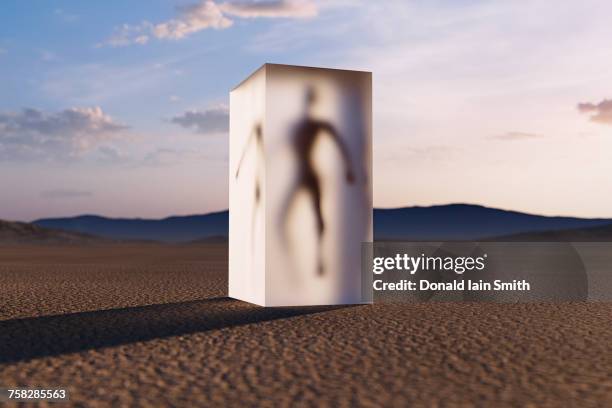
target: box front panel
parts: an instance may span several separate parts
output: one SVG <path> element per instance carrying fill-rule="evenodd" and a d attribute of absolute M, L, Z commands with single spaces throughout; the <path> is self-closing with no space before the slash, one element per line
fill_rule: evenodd
<path fill-rule="evenodd" d="M 372 240 L 371 104 L 371 73 L 276 65 L 267 65 L 266 118 L 265 144 L 266 148 L 267 199 L 266 214 L 266 305 L 297 305 L 361 303 L 360 242 Z"/>

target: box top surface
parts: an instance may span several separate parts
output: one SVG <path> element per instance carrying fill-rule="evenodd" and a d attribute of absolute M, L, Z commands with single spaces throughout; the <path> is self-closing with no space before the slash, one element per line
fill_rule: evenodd
<path fill-rule="evenodd" d="M 244 79 L 235 86 L 232 88 L 230 92 L 237 89 L 258 73 L 259 71 L 264 70 L 267 64 L 264 64 L 250 74 Z"/>
<path fill-rule="evenodd" d="M 260 71 L 266 69 L 266 67 L 283 67 L 287 68 L 308 69 L 316 70 L 337 71 L 343 71 L 359 73 L 372 74 L 372 71 L 355 70 L 323 67 L 295 65 L 285 64 L 269 63 L 265 63 L 254 71 L 238 84 L 232 88 L 232 91 L 239 88 L 241 86 Z"/>

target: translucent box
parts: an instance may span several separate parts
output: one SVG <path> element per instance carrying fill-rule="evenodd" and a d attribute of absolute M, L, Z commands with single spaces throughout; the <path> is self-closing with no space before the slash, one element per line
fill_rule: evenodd
<path fill-rule="evenodd" d="M 372 242 L 372 81 L 370 72 L 318 68 L 272 64 L 265 64 L 230 92 L 229 223 L 229 296 L 263 306 L 293 306 L 350 304 L 367 302 L 361 282 L 361 242 Z"/>

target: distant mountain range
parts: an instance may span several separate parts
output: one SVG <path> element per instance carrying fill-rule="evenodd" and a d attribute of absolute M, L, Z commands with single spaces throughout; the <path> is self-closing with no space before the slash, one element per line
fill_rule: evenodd
<path fill-rule="evenodd" d="M 554 217 L 535 215 L 468 204 L 452 204 L 437 206 L 374 210 L 374 230 L 376 239 L 399 239 L 421 241 L 432 240 L 474 240 L 521 234 L 530 234 L 536 232 L 577 229 L 608 225 L 612 225 L 612 219 L 590 219 L 571 217 Z"/>
<path fill-rule="evenodd" d="M 583 238 L 592 233 L 607 237 L 605 232 L 590 231 L 589 228 L 606 226 L 602 230 L 612 229 L 612 219 L 588 219 L 572 217 L 553 217 L 534 215 L 467 204 L 452 204 L 426 207 L 409 207 L 393 209 L 374 209 L 375 240 L 475 240 L 522 234 L 525 239 L 535 233 L 546 233 L 542 235 L 543 239 L 557 240 L 552 237 L 571 237 L 577 234 L 582 234 Z M 158 220 L 111 218 L 89 215 L 67 218 L 52 218 L 33 221 L 34 225 L 41 227 L 87 234 L 118 240 L 151 240 L 169 242 L 184 242 L 218 240 L 228 236 L 228 210 L 204 215 L 176 216 Z M 567 230 L 586 229 L 583 233 L 573 234 Z M 554 231 L 560 231 L 556 236 Z"/>

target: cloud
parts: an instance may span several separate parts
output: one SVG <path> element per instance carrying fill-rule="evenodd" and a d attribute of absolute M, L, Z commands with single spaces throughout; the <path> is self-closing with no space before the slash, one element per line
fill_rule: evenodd
<path fill-rule="evenodd" d="M 310 0 L 275 0 L 231 2 L 218 3 L 212 0 L 203 0 L 198 3 L 178 8 L 178 16 L 165 22 L 154 24 L 148 21 L 135 25 L 125 24 L 115 29 L 114 34 L 106 41 L 97 45 L 97 47 L 106 45 L 114 47 L 136 44 L 144 45 L 152 38 L 164 40 L 179 40 L 206 29 L 227 29 L 235 23 L 232 17 L 239 18 L 304 18 L 316 16 L 318 10 L 316 5 Z"/>
<path fill-rule="evenodd" d="M 203 1 L 198 4 L 187 6 L 181 9 L 180 16 L 167 22 L 158 24 L 154 26 L 152 32 L 155 37 L 159 39 L 181 39 L 191 34 L 208 28 L 221 29 L 228 28 L 233 24 L 232 20 L 225 17 L 222 12 L 220 7 L 213 1 Z"/>
<path fill-rule="evenodd" d="M 289 0 L 277 0 L 275 1 L 264 1 L 228 3 L 224 3 L 220 5 L 221 10 L 227 14 L 242 18 L 304 18 L 317 16 L 318 11 L 317 6 L 313 3 L 309 1 Z"/>
<path fill-rule="evenodd" d="M 41 159 L 50 158 L 63 159 L 79 157 L 97 147 L 103 142 L 116 137 L 128 128 L 124 125 L 118 123 L 102 111 L 101 107 L 72 108 L 50 114 L 30 107 L 18 112 L 0 112 L 0 158 L 13 159 Z"/>
<path fill-rule="evenodd" d="M 543 137 L 543 135 L 539 134 L 524 132 L 520 132 L 513 131 L 489 137 L 493 139 L 505 141 L 528 140 L 534 139 L 538 139 Z"/>
<path fill-rule="evenodd" d="M 79 198 L 92 197 L 93 193 L 90 191 L 68 190 L 64 189 L 56 189 L 54 190 L 49 190 L 43 191 L 39 194 L 42 198 L 55 199 L 68 199 Z"/>
<path fill-rule="evenodd" d="M 579 103 L 577 107 L 580 113 L 591 114 L 590 119 L 591 121 L 604 124 L 612 125 L 612 100 L 605 99 L 598 104 L 588 103 Z"/>
<path fill-rule="evenodd" d="M 216 134 L 228 132 L 229 127 L 229 111 L 227 106 L 220 106 L 201 111 L 188 111 L 178 116 L 173 117 L 170 121 L 184 128 L 193 129 L 197 132 L 203 134 Z"/>

